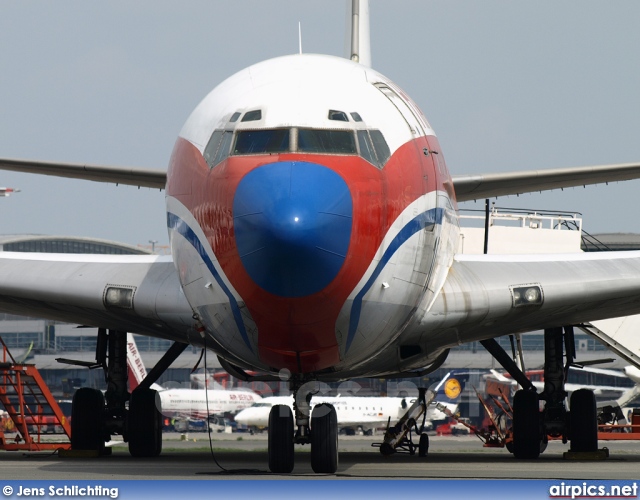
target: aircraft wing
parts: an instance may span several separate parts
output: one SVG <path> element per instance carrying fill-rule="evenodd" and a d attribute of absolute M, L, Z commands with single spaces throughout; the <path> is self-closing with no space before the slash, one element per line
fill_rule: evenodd
<path fill-rule="evenodd" d="M 582 323 L 600 319 L 640 313 L 640 251 L 543 255 L 456 255 L 442 290 L 423 320 L 427 329 L 433 328 L 456 330 L 460 341 L 478 340 L 507 334 Z M 530 297 L 538 300 L 527 302 L 525 295 L 530 288 L 537 288 L 539 293 L 531 292 Z"/>
<path fill-rule="evenodd" d="M 15 314 L 39 317 L 83 325 L 100 327 L 185 341 L 191 329 L 193 313 L 182 292 L 175 267 L 169 257 L 150 255 L 101 255 L 0 252 L 0 311 Z"/>
<path fill-rule="evenodd" d="M 453 181 L 458 202 L 479 199 L 593 184 L 628 180 L 640 178 L 640 164 L 636 163 L 619 164 L 499 173 L 472 175 L 453 175 Z M 53 162 L 0 158 L 0 169 L 28 173 L 47 175 L 153 188 L 164 189 L 167 177 L 166 171 L 161 169 L 153 169 Z"/>
<path fill-rule="evenodd" d="M 134 167 L 123 167 L 82 164 L 48 162 L 27 160 L 9 159 L 0 159 L 0 169 L 28 173 L 32 173 L 62 177 L 90 180 L 95 181 L 161 189 L 165 188 L 167 175 L 165 170 L 157 169 L 149 169 Z"/>
<path fill-rule="evenodd" d="M 457 200 L 459 202 L 501 196 L 511 195 L 602 183 L 628 180 L 640 178 L 640 163 L 617 164 L 553 169 L 472 175 L 458 175 L 452 176 Z"/>

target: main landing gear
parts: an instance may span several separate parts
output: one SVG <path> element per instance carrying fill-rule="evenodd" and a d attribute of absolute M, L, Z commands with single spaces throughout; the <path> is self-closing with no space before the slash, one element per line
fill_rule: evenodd
<path fill-rule="evenodd" d="M 288 405 L 276 405 L 270 410 L 268 436 L 268 446 L 269 468 L 274 473 L 291 473 L 294 466 L 294 444 L 311 444 L 311 465 L 314 472 L 319 473 L 336 473 L 338 465 L 338 431 L 337 414 L 335 408 L 329 404 L 317 404 L 311 412 L 310 402 L 312 395 L 309 384 L 305 384 L 300 380 L 294 378 L 291 382 L 291 387 L 294 394 L 294 413 Z M 294 435 L 294 419 L 296 428 Z"/>
<path fill-rule="evenodd" d="M 103 368 L 107 385 L 107 389 L 104 395 L 99 389 L 83 388 L 77 390 L 72 400 L 71 443 L 72 450 L 92 451 L 99 455 L 109 454 L 111 450 L 104 445 L 115 434 L 120 434 L 129 445 L 130 455 L 137 457 L 157 457 L 162 451 L 162 418 L 160 401 L 156 391 L 149 388 L 186 347 L 186 344 L 174 343 L 167 353 L 134 391 L 129 393 L 127 385 L 127 332 L 99 329 L 95 363 L 76 362 L 69 360 L 61 361 L 91 368 Z"/>
<path fill-rule="evenodd" d="M 523 388 L 516 392 L 513 401 L 513 440 L 509 448 L 517 459 L 536 459 L 545 449 L 549 438 L 561 439 L 565 443 L 570 440 L 572 453 L 594 452 L 598 451 L 596 399 L 592 391 L 580 388 L 572 393 L 568 411 L 565 404 L 567 394 L 565 387 L 567 373 L 575 358 L 573 327 L 553 328 L 544 330 L 545 348 L 544 375 L 544 390 L 538 394 L 534 386 L 494 339 L 481 342 Z M 540 401 L 544 402 L 544 410 L 540 410 Z"/>

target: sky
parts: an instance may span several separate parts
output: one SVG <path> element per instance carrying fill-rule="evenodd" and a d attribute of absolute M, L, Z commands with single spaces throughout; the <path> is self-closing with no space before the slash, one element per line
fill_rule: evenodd
<path fill-rule="evenodd" d="M 303 51 L 344 56 L 346 0 L 288 0 L 126 1 L 92 2 L 60 0 L 54 3 L 35 0 L 29 2 L 7 1 L 0 3 L 0 157 L 155 168 L 165 168 L 181 127 L 197 103 L 222 80 L 252 63 L 298 51 L 298 26 L 301 22 Z M 415 100 L 435 129 L 451 174 L 472 174 L 640 161 L 640 2 L 579 0 L 522 2 L 487 0 L 482 2 L 411 0 L 392 2 L 371 0 L 371 38 L 373 67 L 396 82 Z M 0 185 L 22 189 L 21 193 L 0 200 L 0 234 L 30 233 L 96 237 L 132 244 L 168 244 L 163 191 L 0 171 Z M 640 232 L 638 217 L 640 181 L 497 199 L 498 206 L 572 211 L 582 213 L 588 232 Z M 482 209 L 482 202 L 463 206 Z"/>

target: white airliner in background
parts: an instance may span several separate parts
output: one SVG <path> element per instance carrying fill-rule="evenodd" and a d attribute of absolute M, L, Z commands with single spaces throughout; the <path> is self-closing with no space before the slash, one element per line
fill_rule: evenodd
<path fill-rule="evenodd" d="M 320 396 L 313 396 L 311 404 L 311 408 L 318 404 L 328 404 L 333 406 L 337 412 L 338 422 L 338 427 L 342 429 L 361 430 L 365 433 L 389 425 L 395 425 L 405 412 L 416 400 L 416 396 L 390 397 L 373 397 L 341 396 L 336 397 Z M 445 413 L 436 407 L 437 402 L 452 414 L 457 412 L 460 394 L 464 388 L 469 374 L 458 370 L 449 372 L 438 382 L 432 385 L 434 395 L 433 402 L 428 407 L 424 421 L 416 422 L 417 426 L 429 429 L 449 418 Z M 233 419 L 240 424 L 260 429 L 268 427 L 271 409 L 276 405 L 286 405 L 293 410 L 294 406 L 293 396 L 277 396 L 264 398 L 238 413 Z M 445 389 L 445 382 L 451 378 L 455 378 L 457 388 L 454 394 L 448 393 Z"/>
<path fill-rule="evenodd" d="M 200 390 L 181 388 L 165 388 L 153 383 L 152 388 L 157 391 L 160 399 L 162 416 L 177 419 L 206 419 L 210 416 L 216 415 L 221 416 L 228 413 L 234 414 L 241 410 L 248 408 L 263 398 L 249 389 L 235 390 L 218 389 Z M 147 372 L 132 334 L 127 333 L 127 360 L 130 392 L 134 391 L 147 375 Z"/>
<path fill-rule="evenodd" d="M 331 405 L 336 409 L 339 428 L 356 430 L 360 429 L 366 433 L 381 427 L 385 427 L 389 423 L 393 426 L 406 410 L 408 398 L 398 397 L 332 397 L 314 396 L 312 400 L 311 408 L 322 403 Z M 285 405 L 293 409 L 293 396 L 274 396 L 264 398 L 238 413 L 234 418 L 237 423 L 251 427 L 260 429 L 268 427 L 270 411 L 274 405 Z"/>
<path fill-rule="evenodd" d="M 596 397 L 597 401 L 616 400 L 640 383 L 640 371 L 632 366 L 625 367 L 624 371 L 586 366 L 581 368 L 575 367 L 569 367 L 564 387 L 569 396 L 574 391 L 587 388 L 592 391 Z M 526 370 L 526 375 L 536 388 L 541 391 L 544 389 L 544 375 L 543 370 Z M 491 374 L 486 376 L 502 382 L 517 385 L 515 381 L 507 374 L 502 374 L 492 369 Z"/>
<path fill-rule="evenodd" d="M 11 195 L 13 193 L 19 192 L 21 190 L 12 188 L 4 187 L 0 187 L 0 197 L 7 197 Z"/>
<path fill-rule="evenodd" d="M 172 256 L 51 255 L 2 252 L 0 256 L 0 310 L 99 327 L 109 344 L 99 343 L 97 359 L 106 369 L 110 385 L 106 394 L 84 387 L 74 397 L 72 447 L 101 450 L 110 434 L 123 433 L 133 456 L 155 456 L 162 451 L 155 394 L 146 381 L 129 397 L 122 379 L 124 331 L 176 340 L 160 367 L 166 367 L 185 343 L 213 350 L 227 372 L 241 378 L 287 380 L 296 402 L 293 413 L 287 405 L 275 405 L 270 413 L 268 465 L 273 472 L 291 472 L 294 467 L 294 443 L 311 443 L 311 465 L 316 472 L 335 472 L 338 466 L 337 413 L 331 405 L 316 405 L 310 416 L 309 397 L 316 391 L 314 381 L 337 381 L 360 377 L 408 377 L 427 374 L 443 364 L 451 347 L 479 340 L 525 388 L 514 395 L 514 453 L 517 458 L 537 458 L 548 434 L 567 438 L 575 452 L 597 450 L 597 425 L 594 393 L 583 390 L 573 391 L 569 412 L 565 406 L 564 364 L 573 360 L 573 326 L 601 319 L 640 313 L 640 252 L 610 252 L 552 255 L 460 255 L 459 201 L 640 178 L 640 163 L 451 177 L 434 130 L 416 104 L 394 82 L 370 67 L 368 2 L 353 0 L 351 50 L 348 58 L 300 53 L 264 61 L 238 72 L 214 88 L 193 111 L 178 136 L 167 171 L 0 159 L 0 168 L 166 189 L 166 217 L 171 243 Z M 494 339 L 500 335 L 545 329 L 545 390 L 539 394 Z"/>

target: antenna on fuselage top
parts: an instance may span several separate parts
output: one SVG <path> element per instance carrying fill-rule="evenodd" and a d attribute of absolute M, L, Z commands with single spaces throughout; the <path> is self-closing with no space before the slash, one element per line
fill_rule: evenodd
<path fill-rule="evenodd" d="M 301 23 L 299 20 L 299 54 L 302 54 L 302 42 L 301 27 Z"/>
<path fill-rule="evenodd" d="M 369 4 L 368 0 L 351 0 L 350 25 L 350 49 L 348 58 L 365 66 L 371 67 L 370 29 L 369 16 Z"/>

